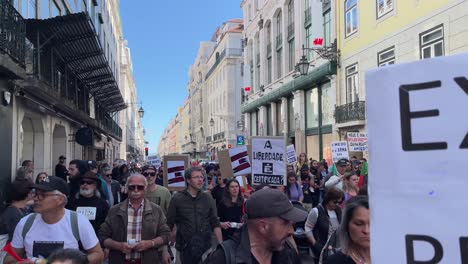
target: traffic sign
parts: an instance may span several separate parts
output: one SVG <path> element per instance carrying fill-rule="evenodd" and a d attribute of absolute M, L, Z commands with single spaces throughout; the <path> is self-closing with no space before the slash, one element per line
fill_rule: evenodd
<path fill-rule="evenodd" d="M 245 140 L 244 136 L 240 135 L 238 136 L 237 137 L 237 145 L 245 145 Z"/>

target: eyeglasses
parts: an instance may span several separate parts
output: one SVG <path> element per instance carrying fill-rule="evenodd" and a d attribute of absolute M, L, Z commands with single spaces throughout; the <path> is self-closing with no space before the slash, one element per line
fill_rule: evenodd
<path fill-rule="evenodd" d="M 85 184 L 89 185 L 96 184 L 96 182 L 91 180 L 82 180 L 81 182 L 80 180 L 80 185 L 84 185 Z"/>
<path fill-rule="evenodd" d="M 38 192 L 34 190 L 31 192 L 31 196 L 34 200 L 36 198 L 40 201 L 44 200 L 47 196 L 62 196 L 62 194 L 54 193 L 48 193 Z"/>
<path fill-rule="evenodd" d="M 341 199 L 340 201 L 335 200 L 334 203 L 337 204 L 341 204 L 342 203 Z"/>
<path fill-rule="evenodd" d="M 129 185 L 128 188 L 128 190 L 133 191 L 135 191 L 137 189 L 138 191 L 142 191 L 146 188 L 145 187 L 144 185 Z"/>
<path fill-rule="evenodd" d="M 152 176 L 151 177 L 157 176 L 156 175 L 156 173 L 155 172 L 151 173 L 149 173 L 145 172 L 141 174 L 146 177 Z"/>

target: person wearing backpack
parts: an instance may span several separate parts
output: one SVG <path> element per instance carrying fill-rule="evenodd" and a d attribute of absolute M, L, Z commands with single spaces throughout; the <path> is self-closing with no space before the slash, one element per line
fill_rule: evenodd
<path fill-rule="evenodd" d="M 325 246 L 334 235 L 340 224 L 342 214 L 341 209 L 339 206 L 343 201 L 343 193 L 336 188 L 330 188 L 326 193 L 321 204 L 311 210 L 307 218 L 305 226 L 305 233 L 311 245 L 312 251 L 314 255 L 316 263 L 319 263 L 320 257 Z M 333 244 L 331 248 L 336 248 L 337 244 Z"/>
<path fill-rule="evenodd" d="M 246 224 L 231 238 L 218 245 L 217 249 L 205 260 L 204 264 L 256 264 L 260 263 L 277 264 L 299 264 L 301 261 L 295 248 L 289 241 L 294 232 L 293 223 L 304 221 L 308 213 L 293 206 L 286 195 L 275 189 L 263 189 L 253 193 L 249 200 L 245 203 L 246 215 Z"/>
<path fill-rule="evenodd" d="M 56 250 L 66 248 L 79 249 L 83 249 L 86 253 L 90 264 L 100 264 L 103 260 L 103 252 L 93 228 L 88 219 L 84 216 L 78 214 L 65 208 L 68 199 L 69 191 L 67 183 L 61 178 L 54 176 L 50 176 L 38 184 L 33 185 L 32 196 L 34 200 L 34 213 L 22 218 L 16 227 L 11 244 L 15 252 L 20 256 L 27 259 L 31 263 L 46 263 L 50 254 Z M 4 263 L 9 264 L 17 263 L 15 259 L 8 255 L 5 259 Z"/>

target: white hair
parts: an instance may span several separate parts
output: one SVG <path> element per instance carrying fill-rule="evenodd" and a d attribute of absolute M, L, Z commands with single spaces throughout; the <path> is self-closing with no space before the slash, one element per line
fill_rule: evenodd
<path fill-rule="evenodd" d="M 125 186 L 128 187 L 128 185 L 132 178 L 137 177 L 138 177 L 138 176 L 143 178 L 144 179 L 144 183 L 145 189 L 148 185 L 148 183 L 146 177 L 145 178 L 142 174 L 138 173 L 132 173 L 127 179 Z"/>

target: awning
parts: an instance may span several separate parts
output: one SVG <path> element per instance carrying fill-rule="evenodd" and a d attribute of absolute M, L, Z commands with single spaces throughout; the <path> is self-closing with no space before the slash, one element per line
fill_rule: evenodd
<path fill-rule="evenodd" d="M 91 21 L 87 13 L 81 12 L 42 20 L 38 19 L 26 19 L 26 34 L 28 39 L 37 47 L 38 43 L 40 49 L 43 45 L 52 46 L 56 49 L 68 67 L 81 83 L 88 87 L 91 95 L 94 96 L 95 100 L 109 112 L 116 112 L 125 109 L 126 105 L 121 94 L 114 75 L 106 58 Z"/>

